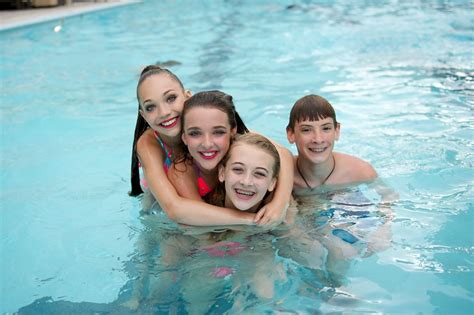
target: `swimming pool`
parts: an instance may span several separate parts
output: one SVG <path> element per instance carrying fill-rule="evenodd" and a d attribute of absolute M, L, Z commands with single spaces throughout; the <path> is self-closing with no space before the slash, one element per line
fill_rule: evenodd
<path fill-rule="evenodd" d="M 130 151 L 136 111 L 135 89 L 138 72 L 145 64 L 174 60 L 182 63 L 172 68 L 190 90 L 221 89 L 234 96 L 240 113 L 248 126 L 286 144 L 284 131 L 290 107 L 302 95 L 312 93 L 323 95 L 335 106 L 343 129 L 335 150 L 357 155 L 372 162 L 380 175 L 401 197 L 391 206 L 396 216 L 392 224 L 392 244 L 390 249 L 366 258 L 355 259 L 347 273 L 338 299 L 308 299 L 296 290 L 296 280 L 281 288 L 277 306 L 286 311 L 352 312 L 462 314 L 472 313 L 474 308 L 473 209 L 473 124 L 474 66 L 473 61 L 474 7 L 471 1 L 363 1 L 355 3 L 347 1 L 226 1 L 217 6 L 213 1 L 145 1 L 139 4 L 65 19 L 60 32 L 53 32 L 58 21 L 1 32 L 0 106 L 1 110 L 1 313 L 11 313 L 44 297 L 72 303 L 88 302 L 106 304 L 116 300 L 120 291 L 130 279 L 129 268 L 137 254 L 135 244 L 145 228 L 139 217 L 139 202 L 128 196 Z M 294 269 L 294 279 L 311 279 L 305 272 Z M 177 310 L 182 311 L 182 300 L 176 300 Z"/>

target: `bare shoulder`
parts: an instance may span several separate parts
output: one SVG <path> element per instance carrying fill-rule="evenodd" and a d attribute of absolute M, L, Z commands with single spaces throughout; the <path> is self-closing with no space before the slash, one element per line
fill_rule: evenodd
<path fill-rule="evenodd" d="M 338 153 L 334 152 L 336 163 L 340 168 L 341 172 L 345 174 L 343 175 L 352 182 L 359 181 L 368 181 L 377 178 L 377 173 L 373 167 L 370 163 L 359 158 L 354 156 L 342 153 Z"/>
<path fill-rule="evenodd" d="M 147 165 L 149 166 L 154 164 L 157 165 L 162 165 L 164 160 L 165 153 L 155 137 L 152 130 L 148 129 L 138 140 L 136 145 L 136 149 L 139 159 L 143 166 Z"/>
<path fill-rule="evenodd" d="M 156 139 L 152 129 L 149 128 L 141 135 L 137 142 L 137 150 L 144 149 L 152 147 L 158 147 L 161 149 Z"/>

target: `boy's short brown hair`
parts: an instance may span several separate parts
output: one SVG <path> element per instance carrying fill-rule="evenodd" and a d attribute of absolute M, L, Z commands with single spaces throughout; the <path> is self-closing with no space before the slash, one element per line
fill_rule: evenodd
<path fill-rule="evenodd" d="M 324 98 L 320 96 L 316 95 L 308 95 L 303 97 L 296 101 L 291 110 L 289 120 L 288 126 L 285 128 L 288 130 L 294 131 L 294 127 L 298 122 L 306 120 L 315 121 L 322 119 L 329 118 L 327 117 L 333 118 L 334 122 L 334 127 L 337 127 L 336 113 L 332 105 Z"/>

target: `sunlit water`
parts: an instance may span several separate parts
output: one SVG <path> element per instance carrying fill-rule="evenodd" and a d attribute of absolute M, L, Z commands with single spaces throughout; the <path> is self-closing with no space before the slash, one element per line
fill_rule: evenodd
<path fill-rule="evenodd" d="M 48 313 L 46 298 L 31 307 L 33 301 L 47 297 L 85 312 L 92 308 L 111 306 L 126 295 L 141 263 L 149 254 L 136 244 L 151 232 L 146 217 L 139 217 L 140 205 L 136 199 L 128 197 L 130 151 L 136 112 L 135 86 L 140 69 L 147 64 L 172 60 L 182 63 L 172 68 L 190 90 L 220 89 L 234 96 L 236 105 L 248 126 L 287 145 L 284 131 L 291 106 L 299 97 L 310 93 L 321 94 L 334 105 L 343 129 L 335 150 L 356 155 L 372 163 L 382 179 L 400 195 L 390 207 L 395 216 L 391 224 L 392 237 L 390 249 L 367 256 L 355 256 L 339 284 L 330 284 L 292 260 L 275 254 L 274 261 L 287 275 L 287 281 L 278 280 L 274 300 L 266 304 L 244 299 L 249 312 L 272 310 L 307 313 L 352 312 L 463 314 L 473 313 L 473 150 L 474 64 L 473 60 L 474 8 L 471 1 L 258 1 L 197 2 L 187 1 L 147 1 L 138 4 L 8 31 L 1 33 L 0 73 L 1 143 L 1 274 L 0 311 L 8 314 L 28 305 L 37 313 Z M 186 312 L 185 299 L 178 284 L 169 291 L 171 300 L 160 306 L 149 301 L 141 308 L 143 312 Z M 313 210 L 348 209 L 330 198 L 315 203 Z M 220 312 L 230 309 L 232 302 L 223 294 L 217 297 L 211 311 Z M 311 214 L 303 222 L 310 230 L 322 221 Z M 184 273 L 192 273 L 193 262 L 183 262 Z M 369 197 L 374 192 L 364 186 L 357 188 Z M 186 288 L 199 290 L 199 285 L 186 282 Z M 368 218 L 355 215 L 351 220 L 363 222 Z M 359 199 L 348 197 L 347 203 L 356 205 Z M 60 22 L 63 26 L 58 33 L 53 30 Z"/>

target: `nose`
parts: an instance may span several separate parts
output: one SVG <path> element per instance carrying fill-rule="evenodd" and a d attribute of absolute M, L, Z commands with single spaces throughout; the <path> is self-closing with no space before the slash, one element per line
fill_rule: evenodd
<path fill-rule="evenodd" d="M 323 142 L 323 138 L 322 134 L 319 130 L 315 130 L 317 131 L 314 131 L 313 136 L 313 142 L 318 143 L 319 143 Z"/>
<path fill-rule="evenodd" d="M 165 118 L 171 114 L 171 110 L 169 106 L 165 105 L 161 105 L 163 106 L 159 106 L 158 111 L 158 116 L 161 118 Z"/>
<path fill-rule="evenodd" d="M 213 143 L 212 135 L 205 133 L 207 134 L 204 134 L 203 144 L 202 145 L 206 148 L 208 148 L 212 147 Z"/>
<path fill-rule="evenodd" d="M 250 172 L 246 172 L 242 174 L 240 181 L 241 184 L 245 186 L 249 186 L 253 183 L 252 181 L 252 177 Z"/>

